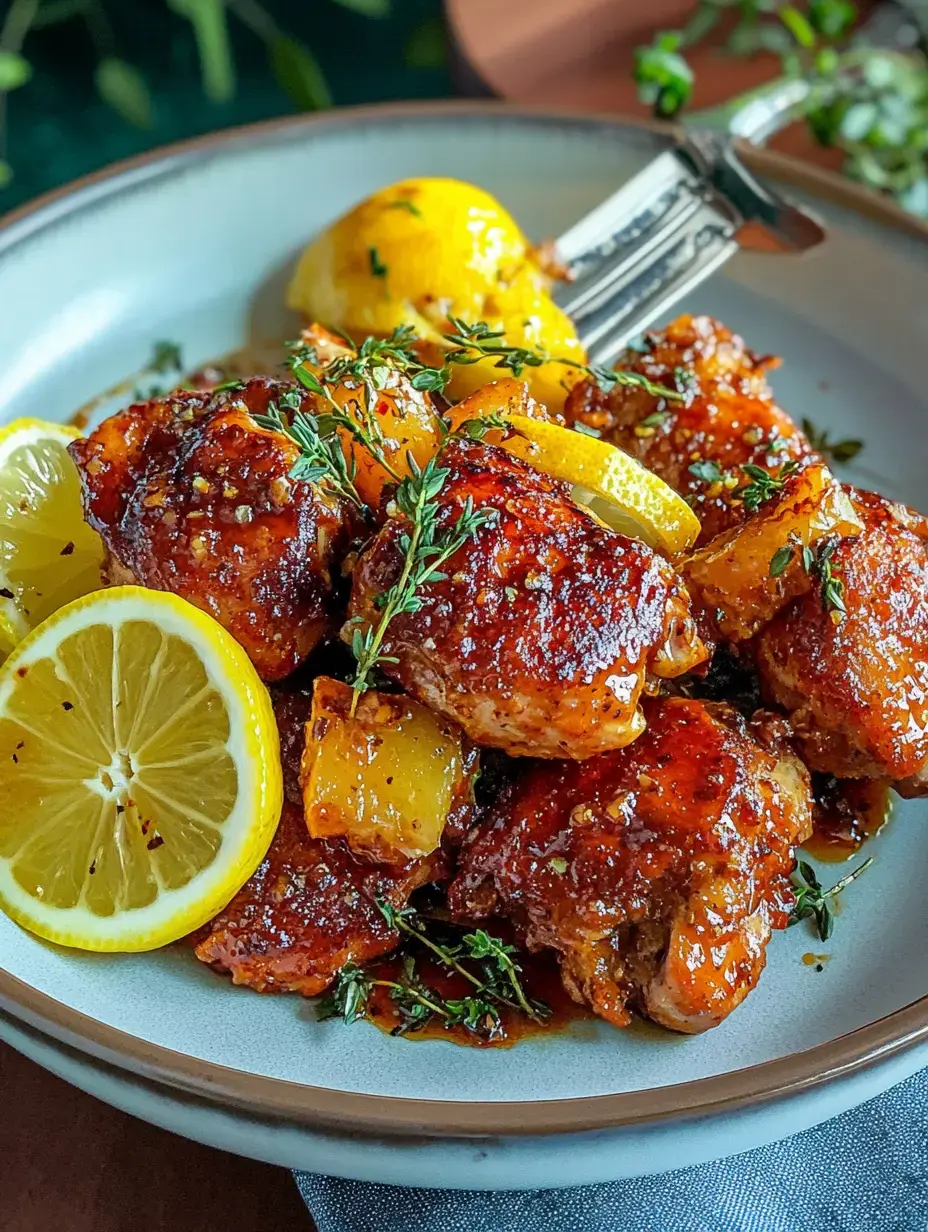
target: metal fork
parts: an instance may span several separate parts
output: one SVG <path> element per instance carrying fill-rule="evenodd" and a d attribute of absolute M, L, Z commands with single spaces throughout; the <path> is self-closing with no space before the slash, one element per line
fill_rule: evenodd
<path fill-rule="evenodd" d="M 796 117 L 809 92 L 806 82 L 791 80 L 773 92 L 749 102 L 732 117 L 726 132 L 695 128 L 558 239 L 554 247 L 569 276 L 555 289 L 555 300 L 572 317 L 593 365 L 611 364 L 629 342 L 718 269 L 739 249 L 738 234 L 749 223 L 761 225 L 776 252 L 802 252 L 822 242 L 826 235 L 815 218 L 757 179 L 736 154 L 733 138 L 738 137 L 760 144 Z M 865 28 L 870 41 L 879 45 L 912 46 L 912 20 L 896 3 L 879 5 Z"/>

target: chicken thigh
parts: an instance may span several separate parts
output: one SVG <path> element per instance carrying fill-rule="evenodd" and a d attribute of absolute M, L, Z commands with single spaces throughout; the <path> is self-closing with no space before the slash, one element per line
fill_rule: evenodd
<path fill-rule="evenodd" d="M 720 1023 L 758 982 L 771 929 L 784 929 L 794 900 L 790 880 L 794 849 L 811 831 L 811 798 L 807 772 L 788 750 L 781 720 L 761 715 L 750 727 L 728 707 L 674 697 L 646 701 L 647 731 L 627 749 L 602 754 L 581 763 L 563 762 L 533 767 L 468 839 L 449 899 L 452 911 L 466 919 L 500 913 L 511 917 L 531 950 L 549 946 L 559 953 L 563 982 L 574 997 L 617 1026 L 627 1026 L 633 1006 L 668 1028 L 698 1034 Z"/>
<path fill-rule="evenodd" d="M 928 793 L 928 542 L 928 518 L 874 494 L 850 490 L 853 506 L 864 527 L 859 536 L 840 539 L 829 560 L 831 573 L 840 583 L 844 613 L 824 604 L 820 584 L 782 610 L 757 638 L 756 657 L 765 696 L 789 711 L 804 760 L 810 767 L 839 777 L 892 779 L 904 795 Z"/>
<path fill-rule="evenodd" d="M 230 974 L 234 982 L 262 992 L 298 992 L 311 997 L 323 991 L 346 963 L 360 964 L 393 950 L 400 938 L 376 905 L 379 898 L 401 908 L 415 888 L 448 873 L 446 858 L 440 850 L 427 859 L 394 864 L 374 863 L 356 856 L 342 839 L 312 839 L 304 819 L 299 777 L 304 727 L 310 708 L 310 699 L 300 694 L 281 694 L 275 700 L 284 770 L 285 802 L 280 826 L 263 863 L 230 904 L 214 919 L 196 946 L 196 957 L 220 972 Z"/>
<path fill-rule="evenodd" d="M 437 499 L 439 528 L 453 525 L 468 501 L 493 516 L 442 566 L 443 577 L 419 588 L 417 610 L 394 616 L 382 641 L 383 671 L 415 698 L 458 723 L 476 743 L 498 747 L 514 755 L 581 758 L 631 742 L 644 728 L 638 699 L 661 678 L 678 676 L 706 658 L 691 618 L 688 595 L 673 567 L 645 545 L 613 532 L 570 499 L 567 486 L 541 473 L 499 448 L 471 441 L 454 441 L 440 457 L 449 474 Z M 397 512 L 378 533 L 355 567 L 347 636 L 379 621 L 378 599 L 400 576 L 409 521 Z"/>
<path fill-rule="evenodd" d="M 211 614 L 244 646 L 264 680 L 277 680 L 289 674 L 313 648 L 329 625 L 334 571 L 351 537 L 352 515 L 344 502 L 314 483 L 292 480 L 288 474 L 300 450 L 283 435 L 258 427 L 253 417 L 295 387 L 259 378 L 238 389 L 216 392 L 180 391 L 164 399 L 137 404 L 109 418 L 87 438 L 73 442 L 69 448 L 81 474 L 86 520 L 100 533 L 110 553 L 110 580 L 172 591 Z"/>
<path fill-rule="evenodd" d="M 806 438 L 775 400 L 765 373 L 778 362 L 772 357 L 754 356 L 741 338 L 717 321 L 705 316 L 681 316 L 664 330 L 647 333 L 644 351 L 628 351 L 617 365 L 681 392 L 683 402 L 670 402 L 633 386 L 617 385 L 606 395 L 595 382 L 584 382 L 570 391 L 564 411 L 568 423 L 596 429 L 601 435 L 635 457 L 688 500 L 701 523 L 700 545 L 739 524 L 748 514 L 736 491 L 748 482 L 742 467 L 749 463 L 777 476 L 785 464 L 817 458 Z"/>

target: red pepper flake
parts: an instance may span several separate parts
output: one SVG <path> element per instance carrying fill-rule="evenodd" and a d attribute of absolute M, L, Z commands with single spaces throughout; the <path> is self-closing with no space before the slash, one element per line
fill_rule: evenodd
<path fill-rule="evenodd" d="M 70 556 L 73 552 L 76 545 L 72 542 L 68 542 L 65 546 L 60 553 L 61 556 Z"/>
<path fill-rule="evenodd" d="M 146 836 L 151 826 L 151 822 L 147 820 L 141 822 L 141 832 L 143 836 Z"/>
<path fill-rule="evenodd" d="M 5 599 L 12 600 L 15 598 L 14 592 L 8 588 L 4 587 L 0 589 L 0 597 Z"/>
<path fill-rule="evenodd" d="M 18 764 L 18 759 L 19 761 L 17 754 L 14 752 L 12 755 L 12 760 L 14 764 Z"/>
<path fill-rule="evenodd" d="M 125 808 L 122 804 L 116 803 L 116 815 L 120 815 L 125 812 Z"/>
<path fill-rule="evenodd" d="M 94 859 L 89 868 L 89 874 L 91 875 L 95 874 L 96 870 L 96 860 Z"/>
<path fill-rule="evenodd" d="M 22 666 L 17 669 L 17 673 L 16 673 L 19 678 L 25 678 L 28 672 L 28 668 L 26 666 Z"/>
<path fill-rule="evenodd" d="M 151 851 L 155 850 L 164 844 L 164 840 L 163 837 L 156 833 L 147 843 L 147 849 Z"/>
<path fill-rule="evenodd" d="M 20 750 L 25 747 L 25 741 L 23 740 L 18 743 L 16 747 L 17 751 Z"/>
<path fill-rule="evenodd" d="M 74 705 L 69 701 L 62 701 L 62 707 L 64 711 L 70 711 L 74 709 Z"/>

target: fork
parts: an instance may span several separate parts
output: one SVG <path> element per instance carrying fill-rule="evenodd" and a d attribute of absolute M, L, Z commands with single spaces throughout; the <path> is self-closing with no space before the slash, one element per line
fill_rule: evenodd
<path fill-rule="evenodd" d="M 734 137 L 761 144 L 798 115 L 809 93 L 809 84 L 797 78 L 748 102 L 730 118 L 726 131 L 692 128 L 617 192 L 575 224 L 554 243 L 557 256 L 568 277 L 555 288 L 554 299 L 573 320 L 592 365 L 610 365 L 629 342 L 721 267 L 739 248 L 738 235 L 747 224 L 759 224 L 776 252 L 802 252 L 822 242 L 826 234 L 815 218 L 754 176 L 736 153 Z M 877 7 L 864 28 L 869 41 L 877 45 L 911 48 L 914 21 L 892 0 Z"/>

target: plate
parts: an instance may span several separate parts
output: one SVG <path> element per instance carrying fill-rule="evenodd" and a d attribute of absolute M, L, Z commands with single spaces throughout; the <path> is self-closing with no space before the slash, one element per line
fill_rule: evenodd
<path fill-rule="evenodd" d="M 437 1189 L 490 1190 L 557 1188 L 626 1179 L 696 1165 L 756 1148 L 786 1133 L 797 1133 L 845 1111 L 909 1077 L 928 1062 L 928 1046 L 915 1047 L 860 1070 L 841 1083 L 831 1084 L 824 1094 L 816 1088 L 790 1099 L 787 1113 L 776 1103 L 762 1110 L 750 1108 L 683 1125 L 665 1121 L 581 1134 L 462 1139 L 415 1136 L 370 1136 L 312 1128 L 284 1118 L 261 1117 L 229 1109 L 207 1099 L 132 1075 L 58 1042 L 22 1021 L 0 1013 L 0 1039 L 49 1071 L 108 1104 L 166 1130 L 213 1147 L 283 1167 L 369 1182 Z"/>
<path fill-rule="evenodd" d="M 369 1025 L 315 1024 L 310 1007 L 294 998 L 265 998 L 230 987 L 179 948 L 145 956 L 104 957 L 59 951 L 0 919 L 0 1007 L 80 1050 L 147 1077 L 255 1114 L 361 1133 L 447 1136 L 544 1135 L 671 1123 L 751 1107 L 759 1115 L 786 1097 L 831 1084 L 928 1038 L 928 929 L 920 870 L 928 865 L 928 804 L 908 801 L 870 847 L 875 866 L 847 894 L 833 940 L 824 947 L 801 927 L 774 938 L 760 986 L 721 1027 L 697 1038 L 583 1022 L 566 1033 L 491 1052 L 386 1038 Z M 179 338 L 191 365 L 222 353 L 251 336 L 291 336 L 280 292 L 295 255 L 306 239 L 365 193 L 405 175 L 446 174 L 479 182 L 501 198 L 534 238 L 556 234 L 651 158 L 666 138 L 645 126 L 482 104 L 450 104 L 345 111 L 223 133 L 126 164 L 11 216 L 0 229 L 0 422 L 25 413 L 65 418 L 78 404 L 142 364 L 156 338 Z M 841 434 L 866 438 L 863 465 L 846 476 L 924 506 L 924 348 L 928 311 L 928 251 L 919 229 L 859 190 L 762 153 L 755 165 L 782 180 L 826 220 L 830 243 L 799 260 L 744 253 L 684 306 L 716 314 L 739 329 L 757 349 L 787 357 L 773 381 L 785 407 Z M 801 961 L 805 951 L 826 949 L 831 956 L 821 972 Z M 791 1132 L 785 1111 L 777 1133 Z"/>

